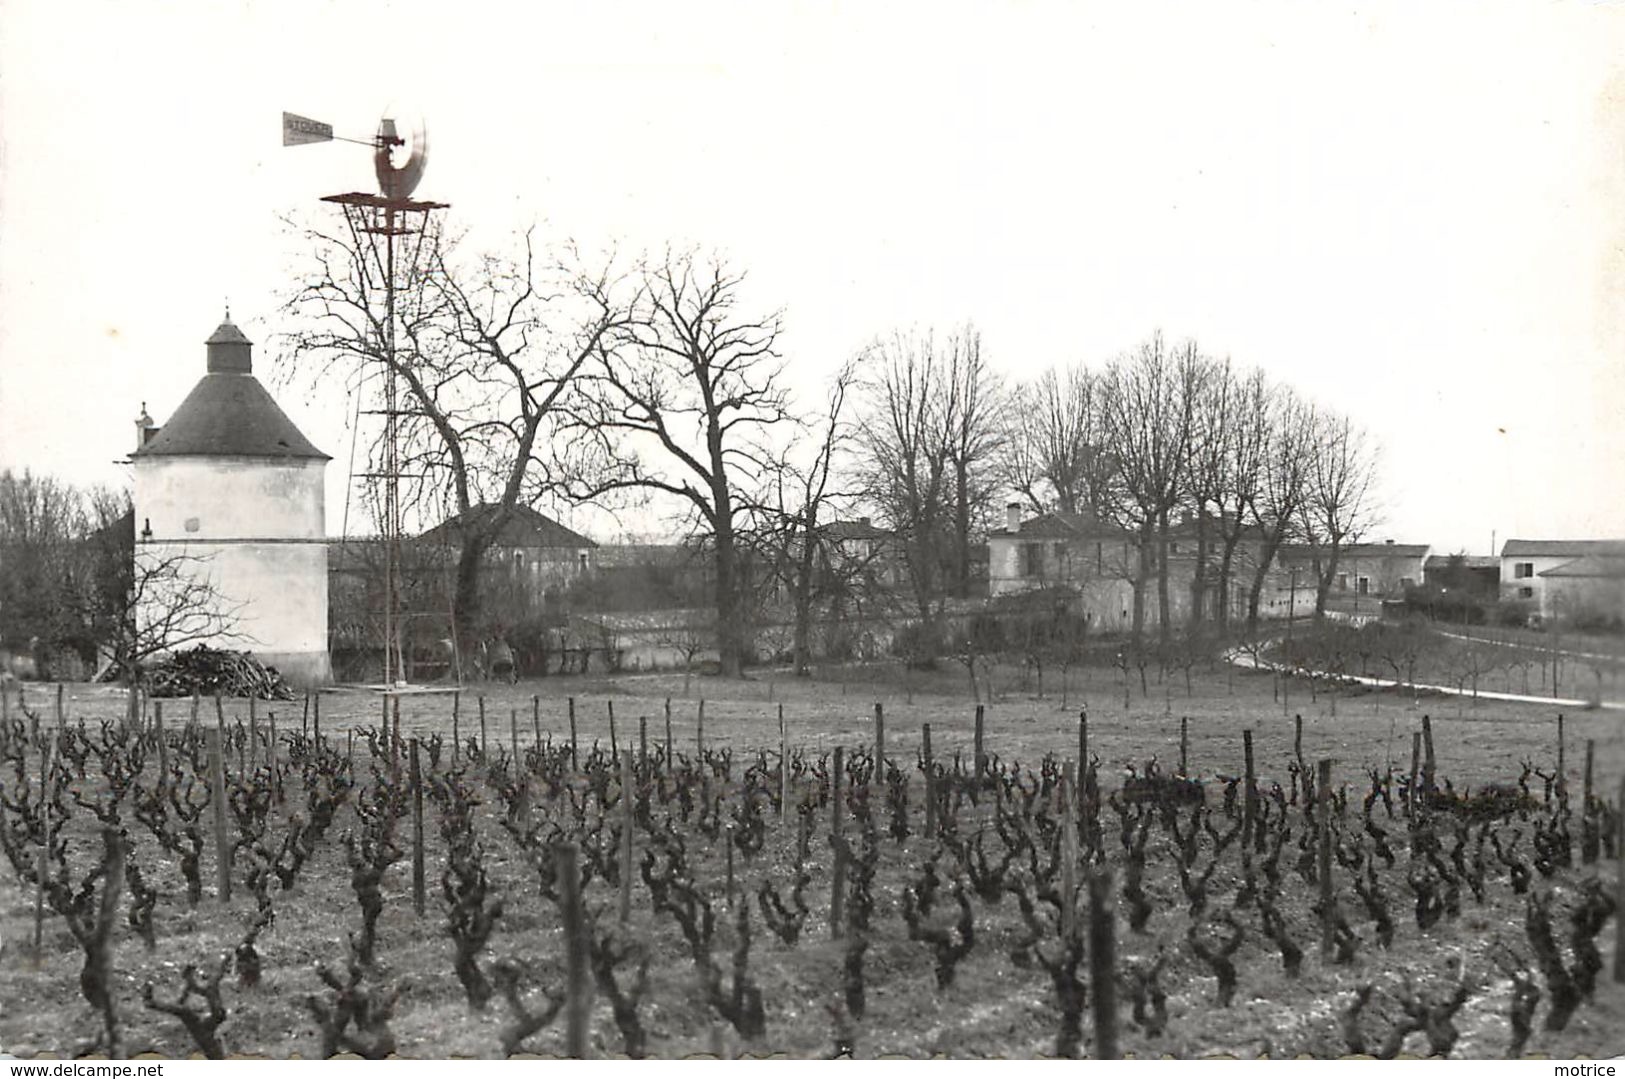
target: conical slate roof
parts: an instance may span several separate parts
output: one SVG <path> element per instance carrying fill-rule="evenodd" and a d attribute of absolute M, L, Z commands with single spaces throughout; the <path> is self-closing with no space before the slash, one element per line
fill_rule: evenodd
<path fill-rule="evenodd" d="M 133 456 L 239 456 L 332 459 L 309 442 L 251 373 L 251 343 L 228 318 L 208 340 L 208 371 L 175 411 L 172 417 Z"/>

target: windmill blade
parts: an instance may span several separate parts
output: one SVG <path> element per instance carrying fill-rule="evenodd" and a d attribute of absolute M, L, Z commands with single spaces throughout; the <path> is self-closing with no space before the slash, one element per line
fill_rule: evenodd
<path fill-rule="evenodd" d="M 420 181 L 427 164 L 428 146 L 425 126 L 420 121 L 414 130 L 411 142 L 411 150 L 406 162 L 398 168 L 393 165 L 390 155 L 391 146 L 398 142 L 394 119 L 385 118 L 381 121 L 375 154 L 375 168 L 381 193 L 388 199 L 408 199 Z"/>

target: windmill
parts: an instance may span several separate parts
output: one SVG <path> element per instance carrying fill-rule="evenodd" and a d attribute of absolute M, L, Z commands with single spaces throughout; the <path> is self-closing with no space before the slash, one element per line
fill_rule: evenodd
<path fill-rule="evenodd" d="M 393 118 L 383 118 L 372 140 L 336 137 L 330 124 L 283 112 L 283 144 L 287 146 L 332 141 L 343 141 L 372 146 L 378 193 L 353 192 L 324 196 L 322 201 L 340 206 L 362 262 L 367 286 L 382 291 L 385 309 L 376 344 L 382 362 L 383 406 L 368 413 L 384 417 L 384 433 L 379 471 L 355 472 L 349 478 L 382 486 L 381 529 L 385 556 L 383 612 L 383 682 L 385 689 L 404 685 L 406 671 L 402 611 L 402 513 L 400 487 L 399 425 L 402 415 L 396 347 L 396 299 L 403 282 L 416 282 L 431 214 L 450 204 L 412 199 L 428 161 L 428 140 L 422 123 L 415 127 L 405 162 L 396 164 L 395 151 L 406 146 Z M 348 495 L 344 531 L 348 533 Z"/>

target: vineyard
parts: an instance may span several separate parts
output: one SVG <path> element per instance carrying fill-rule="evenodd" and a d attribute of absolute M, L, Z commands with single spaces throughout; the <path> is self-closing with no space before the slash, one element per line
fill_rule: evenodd
<path fill-rule="evenodd" d="M 1317 1055 L 1587 1056 L 1625 1054 L 1625 960 L 1616 945 L 1621 829 L 1616 718 L 1562 722 L 1496 720 L 1519 763 L 1502 775 L 1478 758 L 1452 771 L 1466 731 L 1393 706 L 1371 726 L 1399 730 L 1398 753 L 1347 732 L 1354 720 L 1290 719 L 1244 700 L 1240 719 L 1008 714 L 958 705 L 842 706 L 845 722 L 809 733 L 801 701 L 706 704 L 649 697 L 544 699 L 423 697 L 372 699 L 370 722 L 318 696 L 280 705 L 200 699 L 156 701 L 85 717 L 39 693 L 9 704 L 0 729 L 0 1000 L 0 1046 L 19 1055 L 504 1056 L 508 1055 L 1077 1056 Z"/>

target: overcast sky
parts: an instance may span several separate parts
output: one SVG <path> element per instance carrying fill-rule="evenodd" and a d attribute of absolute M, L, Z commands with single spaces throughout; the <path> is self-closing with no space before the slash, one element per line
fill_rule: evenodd
<path fill-rule="evenodd" d="M 368 137 L 385 109 L 426 118 L 433 154 L 418 195 L 452 203 L 450 222 L 490 247 L 535 220 L 549 237 L 632 250 L 675 242 L 718 248 L 751 274 L 752 300 L 787 311 L 783 348 L 810 403 L 822 376 L 868 339 L 899 326 L 977 322 L 988 355 L 1015 378 L 1074 361 L 1102 363 L 1158 329 L 1269 373 L 1364 423 L 1384 446 L 1385 537 L 1484 554 L 1498 537 L 1625 537 L 1625 7 L 1575 3 L 1428 5 L 889 4 L 65 3 L 60 0 L 0 0 L 0 467 L 30 468 L 80 482 L 121 483 L 141 402 L 161 424 L 203 372 L 204 344 L 228 298 L 268 384 L 275 378 L 276 297 L 296 253 L 279 217 L 323 214 L 320 195 L 373 187 L 367 149 L 342 143 L 282 148 L 282 109 L 331 122 L 340 134 Z M 335 461 L 329 472 L 329 529 L 338 533 L 348 446 L 342 397 L 283 388 L 282 406 Z"/>

